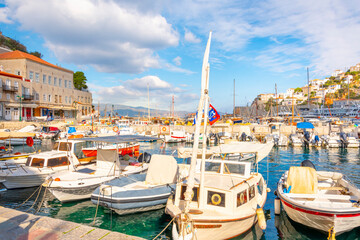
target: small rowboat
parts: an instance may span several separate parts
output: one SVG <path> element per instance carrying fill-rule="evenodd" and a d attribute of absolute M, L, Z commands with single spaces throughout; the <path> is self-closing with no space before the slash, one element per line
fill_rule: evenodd
<path fill-rule="evenodd" d="M 114 144 L 109 145 L 102 147 L 102 149 L 115 150 L 118 148 L 118 150 L 119 154 L 123 156 L 125 155 L 134 156 L 138 155 L 140 146 L 141 145 L 137 143 L 135 144 L 119 143 L 118 145 Z M 85 156 L 90 157 L 97 156 L 97 148 L 95 147 L 90 147 L 88 148 L 83 148 L 82 150 L 85 155 Z"/>
<path fill-rule="evenodd" d="M 288 216 L 294 221 L 309 227 L 334 235 L 338 235 L 360 226 L 360 190 L 350 183 L 341 173 L 326 171 L 316 171 L 314 167 L 300 166 L 302 167 L 291 167 L 281 178 L 278 184 L 276 193 L 280 199 L 283 207 Z"/>

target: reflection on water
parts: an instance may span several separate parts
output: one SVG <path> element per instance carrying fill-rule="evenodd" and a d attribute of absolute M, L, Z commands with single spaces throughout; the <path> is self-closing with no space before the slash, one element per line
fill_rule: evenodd
<path fill-rule="evenodd" d="M 312 161 L 318 170 L 326 170 L 342 172 L 350 178 L 354 184 L 360 187 L 360 158 L 359 149 L 354 149 L 290 148 L 274 148 L 271 152 L 268 158 L 268 164 L 266 159 L 260 162 L 259 170 L 263 175 L 266 180 L 269 175 L 268 186 L 271 190 L 268 196 L 264 209 L 266 213 L 267 223 L 267 228 L 264 233 L 256 224 L 251 230 L 235 239 L 305 239 L 326 239 L 327 236 L 316 231 L 309 229 L 291 221 L 284 212 L 279 216 L 275 216 L 273 210 L 275 196 L 273 192 L 276 188 L 277 182 L 281 175 L 293 165 L 300 165 L 301 161 L 306 160 Z M 98 212 L 95 222 L 95 226 L 102 228 L 151 239 L 157 235 L 168 223 L 171 219 L 165 214 L 163 209 L 149 212 L 120 216 L 100 206 Z M 97 206 L 90 201 L 81 201 L 70 203 L 61 203 L 48 194 L 39 214 L 65 220 L 86 224 L 92 224 Z M 13 208 L 17 207 L 27 199 L 37 188 L 29 188 L 27 189 L 9 190 L 4 192 L 0 192 L 0 205 Z M 155 154 L 172 154 L 181 144 L 167 144 L 163 146 L 162 143 L 141 143 L 140 150 Z M 340 235 L 335 239 L 360 239 L 360 227 L 350 232 Z M 24 211 L 33 205 L 36 196 L 33 196 L 30 200 L 18 209 Z M 47 141 L 38 148 L 44 151 L 52 148 L 52 141 Z M 168 237 L 172 236 L 170 227 L 164 234 Z M 31 149 L 25 146 L 23 150 L 28 151 Z M 267 174 L 267 164 L 269 167 L 269 174 Z M 22 151 L 22 147 L 18 147 L 18 151 Z M 178 162 L 183 162 L 179 158 Z"/>

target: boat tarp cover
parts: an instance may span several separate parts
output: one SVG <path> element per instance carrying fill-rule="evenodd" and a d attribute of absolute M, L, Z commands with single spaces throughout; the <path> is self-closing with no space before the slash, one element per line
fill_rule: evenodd
<path fill-rule="evenodd" d="M 112 168 L 114 171 L 115 164 L 120 169 L 119 156 L 117 153 L 116 149 L 97 149 L 97 159 L 96 161 L 97 171 L 105 171 L 109 172 Z"/>
<path fill-rule="evenodd" d="M 175 183 L 176 181 L 177 174 L 178 170 L 178 166 L 176 161 L 174 157 L 169 155 L 164 155 L 154 154 L 151 158 L 145 181 L 147 184 L 156 185 L 161 185 L 171 183 Z"/>
<path fill-rule="evenodd" d="M 288 174 L 287 181 L 288 190 L 291 187 L 290 193 L 303 194 L 316 194 L 317 192 L 317 187 L 318 183 L 316 170 L 312 168 L 308 167 L 290 167 Z"/>
<path fill-rule="evenodd" d="M 314 127 L 312 123 L 308 122 L 301 122 L 297 123 L 297 128 L 302 129 L 313 129 Z"/>
<path fill-rule="evenodd" d="M 269 143 L 263 144 L 264 143 L 244 142 L 234 142 L 236 143 L 222 144 L 211 148 L 206 150 L 206 155 L 211 154 L 221 154 L 244 153 L 255 153 L 256 155 L 256 162 L 259 162 L 267 156 L 270 152 L 273 146 L 273 143 Z M 178 151 L 178 157 L 180 158 L 184 158 L 191 157 L 192 152 L 192 148 L 179 148 Z M 198 149 L 198 154 L 201 154 L 202 150 L 203 149 Z"/>

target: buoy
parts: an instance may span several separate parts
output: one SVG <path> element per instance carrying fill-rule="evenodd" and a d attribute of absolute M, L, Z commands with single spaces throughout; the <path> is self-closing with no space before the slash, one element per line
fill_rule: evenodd
<path fill-rule="evenodd" d="M 263 230 L 267 229 L 266 228 L 266 222 L 264 212 L 262 208 L 258 208 L 256 211 L 257 216 L 258 220 L 259 227 Z"/>
<path fill-rule="evenodd" d="M 277 215 L 279 215 L 281 211 L 281 207 L 280 202 L 281 204 L 280 198 L 276 197 L 274 201 L 274 207 L 276 216 Z"/>

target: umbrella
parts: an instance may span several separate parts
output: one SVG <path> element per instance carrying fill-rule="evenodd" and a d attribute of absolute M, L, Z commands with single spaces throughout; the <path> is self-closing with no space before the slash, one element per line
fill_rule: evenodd
<path fill-rule="evenodd" d="M 312 123 L 308 122 L 301 122 L 297 123 L 297 128 L 302 129 L 313 129 L 314 127 Z"/>

